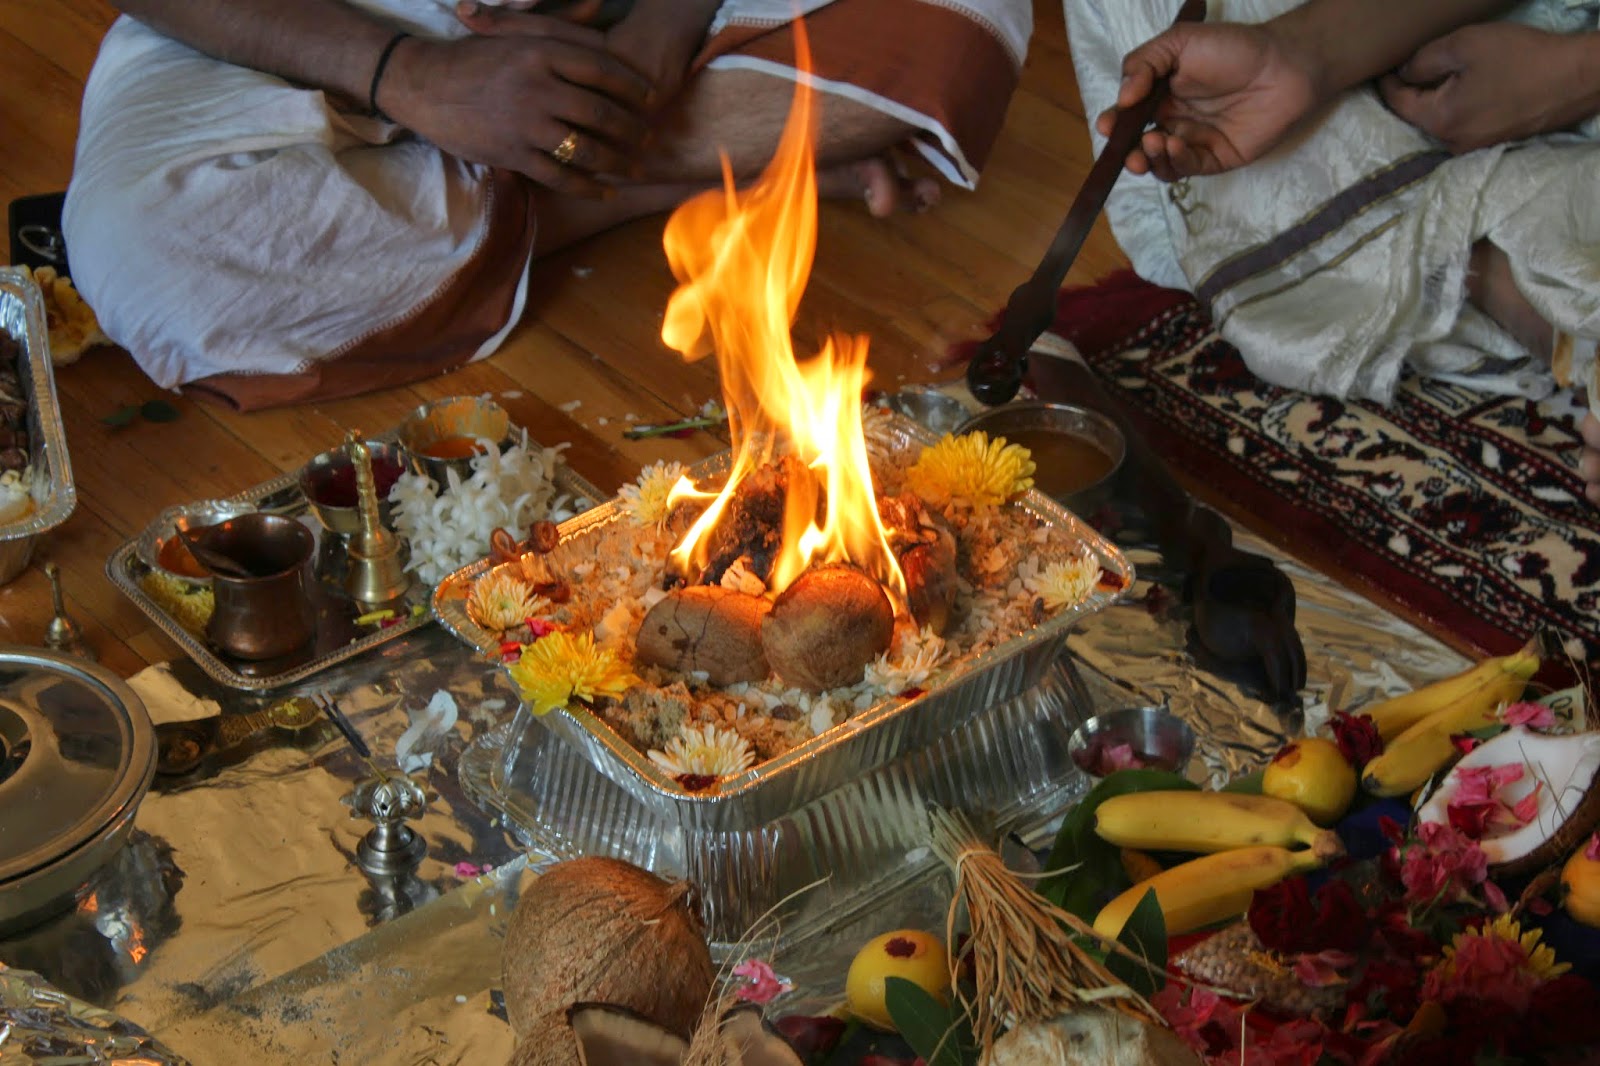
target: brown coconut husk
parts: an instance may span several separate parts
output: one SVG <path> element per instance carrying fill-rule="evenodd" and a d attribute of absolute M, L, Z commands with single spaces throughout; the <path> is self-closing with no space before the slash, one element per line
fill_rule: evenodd
<path fill-rule="evenodd" d="M 692 888 L 687 882 L 670 883 L 624 861 L 601 857 L 588 857 L 557 864 L 532 883 L 519 902 L 510 923 L 503 952 L 504 988 L 508 1020 L 523 1041 L 576 1003 L 602 1003 L 629 1010 L 687 1040 L 710 994 L 715 973 Z"/>

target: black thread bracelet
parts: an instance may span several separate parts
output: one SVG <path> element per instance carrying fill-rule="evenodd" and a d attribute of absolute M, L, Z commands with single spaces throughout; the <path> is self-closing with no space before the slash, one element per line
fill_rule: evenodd
<path fill-rule="evenodd" d="M 394 34 L 384 47 L 379 56 L 371 80 L 368 98 L 369 114 L 385 121 L 392 121 L 377 104 L 376 96 L 382 77 L 397 46 L 412 35 L 402 31 Z"/>

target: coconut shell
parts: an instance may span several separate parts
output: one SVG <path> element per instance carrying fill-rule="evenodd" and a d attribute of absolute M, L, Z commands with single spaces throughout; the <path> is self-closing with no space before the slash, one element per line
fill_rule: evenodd
<path fill-rule="evenodd" d="M 705 671 L 711 683 L 718 686 L 764 680 L 770 672 L 762 647 L 761 626 L 772 605 L 764 598 L 717 586 L 692 586 L 673 591 L 654 605 L 641 622 L 636 639 L 636 656 L 639 661 L 683 673 Z"/>
<path fill-rule="evenodd" d="M 701 921 L 687 883 L 671 884 L 632 864 L 604 857 L 587 857 L 557 864 L 532 883 L 519 901 L 508 928 L 502 959 L 507 1016 L 515 1032 L 524 1040 L 577 1003 L 600 1003 L 627 1009 L 681 1037 L 688 1038 L 710 996 L 714 972 Z"/>
<path fill-rule="evenodd" d="M 816 692 L 860 682 L 867 665 L 889 648 L 893 636 L 894 610 L 878 581 L 854 567 L 838 565 L 809 569 L 778 596 L 760 631 L 768 663 L 785 683 Z"/>

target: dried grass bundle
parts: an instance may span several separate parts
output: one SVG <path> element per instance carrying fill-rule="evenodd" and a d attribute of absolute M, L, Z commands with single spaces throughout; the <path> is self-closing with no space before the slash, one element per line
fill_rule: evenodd
<path fill-rule="evenodd" d="M 930 811 L 933 848 L 956 875 L 956 888 L 947 916 L 947 943 L 954 944 L 959 906 L 966 904 L 970 936 L 960 956 L 951 952 L 952 984 L 972 1020 L 979 1048 L 987 1054 L 1001 1028 L 1047 1021 L 1088 1004 L 1110 1007 L 1136 1019 L 1158 1026 L 1166 1025 L 1154 1008 L 1080 945 L 1080 938 L 1093 942 L 1099 939 L 1089 926 L 1025 886 L 960 813 L 935 808 Z M 974 994 L 970 1000 L 955 980 L 962 956 L 972 958 Z"/>

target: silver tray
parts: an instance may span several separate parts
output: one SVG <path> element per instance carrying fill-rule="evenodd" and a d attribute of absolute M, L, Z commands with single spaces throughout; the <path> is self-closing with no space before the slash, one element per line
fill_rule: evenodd
<path fill-rule="evenodd" d="M 139 536 L 122 543 L 106 562 L 107 577 L 177 644 L 213 679 L 230 687 L 252 691 L 270 691 L 302 681 L 340 663 L 407 634 L 434 620 L 427 610 L 406 615 L 398 624 L 378 629 L 326 651 L 315 652 L 300 660 L 251 663 L 218 654 L 203 638 L 192 633 L 143 590 L 138 580 L 149 569 L 139 556 Z M 298 518 L 309 515 L 309 506 L 300 488 L 297 471 L 284 474 L 226 499 L 248 503 L 261 510 Z M 602 498 L 602 493 L 563 461 L 552 478 L 559 492 L 574 497 L 580 509 Z M 405 596 L 405 607 L 428 606 L 435 590 L 414 584 Z M 324 531 L 313 521 L 308 522 L 318 539 L 316 559 L 323 560 Z M 374 439 L 391 439 L 393 434 L 384 434 Z"/>
<path fill-rule="evenodd" d="M 557 710 L 543 717 L 542 726 L 574 747 L 651 814 L 688 830 L 722 830 L 763 826 L 906 752 L 931 745 L 981 712 L 1032 688 L 1060 651 L 1073 624 L 1117 600 L 1123 593 L 1098 589 L 1089 598 L 975 658 L 936 675 L 922 694 L 910 699 L 890 698 L 736 777 L 721 780 L 713 791 L 688 792 L 595 715 L 581 708 Z M 481 560 L 444 578 L 434 596 L 434 612 L 446 629 L 487 656 L 499 656 L 499 639 L 472 621 L 465 608 L 465 591 L 476 577 L 492 568 L 490 560 Z M 1067 531 L 1090 550 L 1105 570 L 1121 579 L 1121 591 L 1132 587 L 1133 568 L 1121 551 L 1042 493 L 1030 492 L 1014 504 Z M 560 551 L 581 552 L 585 539 L 623 514 L 616 499 L 562 524 Z M 931 443 L 938 437 L 910 420 L 896 415 L 873 422 L 878 444 L 895 450 Z M 726 451 L 690 467 L 689 476 L 699 484 L 725 476 L 732 462 Z"/>
<path fill-rule="evenodd" d="M 0 584 L 11 581 L 26 568 L 40 535 L 62 524 L 75 508 L 76 496 L 48 346 L 48 328 L 43 296 L 33 281 L 19 268 L 0 267 L 0 330 L 19 342 L 23 350 L 18 369 L 20 380 L 28 399 L 29 452 L 35 510 L 23 519 L 0 525 Z"/>

